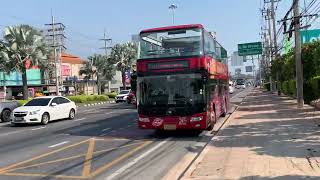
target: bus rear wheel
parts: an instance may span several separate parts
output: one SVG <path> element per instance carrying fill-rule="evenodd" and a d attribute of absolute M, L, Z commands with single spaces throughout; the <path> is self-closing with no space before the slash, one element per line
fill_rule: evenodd
<path fill-rule="evenodd" d="M 225 117 L 227 113 L 227 103 L 225 99 L 223 107 L 223 113 L 220 115 L 223 117 Z"/>

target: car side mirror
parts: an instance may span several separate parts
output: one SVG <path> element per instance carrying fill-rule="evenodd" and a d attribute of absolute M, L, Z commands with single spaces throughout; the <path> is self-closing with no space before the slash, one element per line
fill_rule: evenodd
<path fill-rule="evenodd" d="M 53 107 L 57 106 L 57 103 L 51 103 L 51 107 L 52 105 Z"/>

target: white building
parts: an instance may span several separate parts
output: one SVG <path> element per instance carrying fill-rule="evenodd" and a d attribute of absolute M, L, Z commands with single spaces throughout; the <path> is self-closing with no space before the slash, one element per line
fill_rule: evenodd
<path fill-rule="evenodd" d="M 237 51 L 235 51 L 231 56 L 231 58 L 228 65 L 229 65 L 229 71 L 233 77 L 237 77 L 239 75 L 253 75 L 253 70 L 255 75 L 256 75 L 259 69 L 259 62 L 255 56 L 253 62 L 251 56 L 239 56 Z"/>

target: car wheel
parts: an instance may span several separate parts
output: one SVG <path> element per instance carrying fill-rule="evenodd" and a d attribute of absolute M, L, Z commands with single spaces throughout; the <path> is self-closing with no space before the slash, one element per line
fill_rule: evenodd
<path fill-rule="evenodd" d="M 116 101 L 116 103 L 119 103 L 119 101 Z"/>
<path fill-rule="evenodd" d="M 6 122 L 10 121 L 11 112 L 12 111 L 8 109 L 4 109 L 1 114 L 1 118 L 2 122 Z"/>
<path fill-rule="evenodd" d="M 50 117 L 48 113 L 44 113 L 42 116 L 41 123 L 44 125 L 48 124 L 50 120 Z"/>
<path fill-rule="evenodd" d="M 71 109 L 69 113 L 69 119 L 71 120 L 75 118 L 75 110 L 73 109 Z"/>

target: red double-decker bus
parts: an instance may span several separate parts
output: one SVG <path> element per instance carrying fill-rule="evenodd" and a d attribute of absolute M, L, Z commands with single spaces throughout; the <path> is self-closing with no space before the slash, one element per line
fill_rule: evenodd
<path fill-rule="evenodd" d="M 137 94 L 138 112 L 139 116 L 138 121 L 138 127 L 145 129 L 162 129 L 166 130 L 187 129 L 195 129 L 202 130 L 209 129 L 213 127 L 218 117 L 226 115 L 229 106 L 228 75 L 228 69 L 225 62 L 227 54 L 225 49 L 216 41 L 212 34 L 205 30 L 202 25 L 198 24 L 173 26 L 149 29 L 140 32 L 139 55 L 137 62 Z"/>

